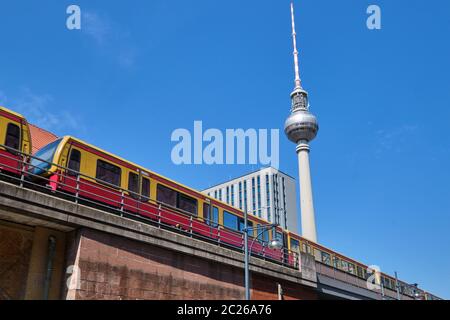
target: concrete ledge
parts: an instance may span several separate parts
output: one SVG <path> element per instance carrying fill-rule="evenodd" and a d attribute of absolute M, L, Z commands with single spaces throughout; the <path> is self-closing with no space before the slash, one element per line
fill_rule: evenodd
<path fill-rule="evenodd" d="M 68 231 L 81 227 L 89 228 L 139 241 L 216 262 L 242 268 L 244 258 L 242 253 L 192 238 L 138 221 L 82 205 L 47 194 L 24 188 L 0 180 L 0 219 L 10 220 L 29 225 L 38 225 Z M 304 275 L 299 271 L 253 257 L 250 262 L 251 271 L 276 278 L 311 287 L 317 287 L 315 269 L 315 264 L 310 265 L 310 260 L 302 255 L 302 270 Z"/>

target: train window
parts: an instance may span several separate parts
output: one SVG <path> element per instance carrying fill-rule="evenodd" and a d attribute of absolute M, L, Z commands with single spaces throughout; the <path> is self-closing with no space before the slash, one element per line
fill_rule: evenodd
<path fill-rule="evenodd" d="M 81 153 L 80 151 L 76 149 L 72 149 L 70 154 L 68 166 L 68 175 L 72 175 L 75 176 L 80 170 L 81 157 Z"/>
<path fill-rule="evenodd" d="M 210 204 L 206 203 L 204 203 L 203 210 L 203 215 L 207 224 L 213 226 L 213 227 L 217 227 L 218 224 L 219 212 L 218 208 L 214 206 L 211 213 L 210 207 L 211 209 Z M 212 217 L 211 215 L 212 213 Z"/>
<path fill-rule="evenodd" d="M 318 249 L 314 248 L 314 254 L 315 258 L 317 261 L 321 261 L 322 257 L 322 251 Z"/>
<path fill-rule="evenodd" d="M 348 272 L 349 268 L 348 266 L 348 262 L 343 260 L 341 262 L 341 266 L 343 271 Z"/>
<path fill-rule="evenodd" d="M 258 240 L 262 242 L 269 242 L 269 230 L 263 230 L 265 231 L 259 232 Z"/>
<path fill-rule="evenodd" d="M 355 265 L 351 263 L 349 263 L 348 266 L 348 270 L 351 274 L 355 274 Z"/>
<path fill-rule="evenodd" d="M 139 198 L 139 175 L 135 173 L 131 172 L 129 173 L 128 182 L 128 190 L 132 198 Z"/>
<path fill-rule="evenodd" d="M 322 256 L 321 259 L 322 263 L 329 265 L 331 265 L 331 255 L 325 252 L 322 252 Z"/>
<path fill-rule="evenodd" d="M 361 278 L 364 278 L 364 275 L 362 267 L 358 266 L 357 267 L 357 276 Z"/>
<path fill-rule="evenodd" d="M 20 127 L 12 123 L 8 123 L 5 141 L 5 146 L 15 150 L 10 150 L 12 151 L 19 150 L 20 148 Z"/>
<path fill-rule="evenodd" d="M 197 215 L 197 200 L 193 198 L 187 196 L 181 193 L 178 193 L 178 203 L 177 207 L 182 210 L 190 213 L 194 215 Z"/>
<path fill-rule="evenodd" d="M 341 269 L 341 262 L 340 258 L 336 257 L 334 257 L 333 264 L 334 268 Z"/>
<path fill-rule="evenodd" d="M 213 226 L 218 226 L 219 218 L 219 210 L 218 208 L 214 206 L 213 209 L 213 215 L 212 219 L 213 223 Z"/>
<path fill-rule="evenodd" d="M 141 201 L 142 201 L 146 202 L 150 200 L 150 180 L 146 178 L 142 178 L 142 183 L 141 181 L 142 186 L 141 197 Z"/>
<path fill-rule="evenodd" d="M 116 186 L 120 186 L 121 178 L 121 169 L 118 167 L 109 163 L 99 159 L 98 161 L 97 159 L 97 164 L 96 179 L 97 179 L 103 182 Z"/>
<path fill-rule="evenodd" d="M 278 241 L 284 246 L 284 238 L 282 233 L 277 231 L 276 233 L 275 231 L 275 238 L 279 240 Z"/>
<path fill-rule="evenodd" d="M 205 202 L 203 205 L 203 216 L 205 221 L 208 225 L 211 224 L 211 215 L 210 208 L 211 208 L 210 204 Z"/>
<path fill-rule="evenodd" d="M 177 193 L 176 191 L 162 185 L 158 184 L 157 189 L 157 201 L 161 202 L 170 206 L 175 207 L 177 206 Z"/>
<path fill-rule="evenodd" d="M 290 241 L 290 250 L 295 252 L 299 252 L 300 248 L 299 241 L 295 239 L 291 238 Z"/>
<path fill-rule="evenodd" d="M 311 254 L 311 248 L 309 244 L 302 243 L 302 251 L 306 253 Z"/>
<path fill-rule="evenodd" d="M 240 231 L 244 231 L 245 227 L 245 220 L 242 218 L 238 218 L 238 230 Z M 247 232 L 250 237 L 253 237 L 253 234 L 254 230 L 252 229 L 247 230 Z M 253 222 L 249 221 L 247 221 L 247 227 L 249 228 L 253 228 Z"/>
<path fill-rule="evenodd" d="M 231 229 L 237 230 L 238 226 L 238 217 L 226 211 L 223 211 L 223 214 L 224 226 Z"/>

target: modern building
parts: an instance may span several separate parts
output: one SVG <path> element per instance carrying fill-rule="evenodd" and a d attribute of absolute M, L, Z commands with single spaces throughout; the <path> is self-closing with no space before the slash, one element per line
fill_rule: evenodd
<path fill-rule="evenodd" d="M 298 218 L 296 200 L 296 191 L 294 178 L 272 167 L 267 167 L 219 184 L 202 191 L 210 196 L 226 203 L 248 213 L 264 219 L 271 223 L 277 223 L 283 228 L 293 232 L 298 232 Z"/>

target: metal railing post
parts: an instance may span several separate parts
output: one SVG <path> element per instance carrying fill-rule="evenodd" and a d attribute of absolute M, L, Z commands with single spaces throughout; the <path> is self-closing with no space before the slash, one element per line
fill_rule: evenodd
<path fill-rule="evenodd" d="M 22 156 L 21 165 L 21 172 L 20 187 L 23 187 L 24 185 L 24 176 L 25 160 L 25 156 Z"/>
<path fill-rule="evenodd" d="M 76 185 L 75 203 L 78 204 L 79 196 L 80 180 L 80 176 L 81 175 L 77 174 Z"/>
<path fill-rule="evenodd" d="M 120 208 L 121 213 L 123 213 L 124 209 L 124 192 L 122 189 L 121 193 L 121 197 Z M 123 214 L 120 215 L 123 216 Z"/>
<path fill-rule="evenodd" d="M 158 209 L 158 228 L 161 228 L 161 204 L 159 204 Z"/>
<path fill-rule="evenodd" d="M 221 243 L 221 229 L 220 225 L 217 226 L 218 232 L 218 244 L 220 247 Z"/>

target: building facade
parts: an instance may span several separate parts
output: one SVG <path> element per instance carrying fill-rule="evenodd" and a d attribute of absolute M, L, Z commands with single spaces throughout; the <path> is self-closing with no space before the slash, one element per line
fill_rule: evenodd
<path fill-rule="evenodd" d="M 298 219 L 296 199 L 295 179 L 288 175 L 272 167 L 268 167 L 222 183 L 201 191 L 212 197 L 228 204 L 250 214 L 266 220 L 270 223 L 277 223 L 283 228 L 293 232 L 298 232 Z"/>

